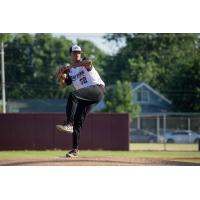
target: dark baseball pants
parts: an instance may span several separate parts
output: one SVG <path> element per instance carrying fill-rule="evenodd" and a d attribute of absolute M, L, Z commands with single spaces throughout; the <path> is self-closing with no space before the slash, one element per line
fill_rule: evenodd
<path fill-rule="evenodd" d="M 82 125 L 86 117 L 89 112 L 99 101 L 103 99 L 104 95 L 104 87 L 100 85 L 95 85 L 84 88 L 71 92 L 68 98 L 66 109 L 67 124 L 69 124 L 73 125 L 73 132 L 72 136 L 73 142 L 73 148 L 76 149 L 79 147 L 80 139 L 80 131 L 82 127 Z"/>

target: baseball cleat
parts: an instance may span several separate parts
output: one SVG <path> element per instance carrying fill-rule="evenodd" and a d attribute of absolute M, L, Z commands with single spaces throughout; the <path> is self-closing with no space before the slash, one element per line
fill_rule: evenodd
<path fill-rule="evenodd" d="M 66 157 L 78 157 L 79 152 L 78 149 L 73 149 L 69 151 L 66 155 Z"/>
<path fill-rule="evenodd" d="M 69 125 L 56 125 L 57 130 L 65 133 L 73 133 L 73 126 L 68 124 Z"/>

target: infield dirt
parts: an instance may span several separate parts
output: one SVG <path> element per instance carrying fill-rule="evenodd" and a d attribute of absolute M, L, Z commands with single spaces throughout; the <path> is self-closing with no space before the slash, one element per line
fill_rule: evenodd
<path fill-rule="evenodd" d="M 54 157 L 52 158 L 25 158 L 5 159 L 1 159 L 0 161 L 0 165 L 3 166 L 200 166 L 200 158 L 166 158 L 162 159 L 158 158 L 124 158 L 102 157 L 86 157 L 72 158 L 58 157 Z"/>

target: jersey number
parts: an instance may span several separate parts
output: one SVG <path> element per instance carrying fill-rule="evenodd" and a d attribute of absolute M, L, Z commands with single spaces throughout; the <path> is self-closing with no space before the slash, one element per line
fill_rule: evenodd
<path fill-rule="evenodd" d="M 86 77 L 82 77 L 80 80 L 80 81 L 82 85 L 87 83 L 87 81 Z"/>

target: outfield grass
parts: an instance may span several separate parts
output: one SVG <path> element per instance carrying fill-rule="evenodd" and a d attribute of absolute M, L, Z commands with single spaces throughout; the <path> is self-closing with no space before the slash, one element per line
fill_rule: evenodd
<path fill-rule="evenodd" d="M 134 143 L 130 144 L 130 151 L 107 151 L 97 150 L 99 151 L 86 150 L 80 151 L 80 156 L 87 157 L 123 157 L 144 158 L 200 158 L 200 152 L 196 151 L 198 150 L 198 145 L 196 144 L 143 144 L 139 144 Z M 47 150 L 45 151 L 0 151 L 0 159 L 4 159 L 25 158 L 39 158 L 60 157 L 65 156 L 66 152 L 67 151 L 59 150 Z"/>
<path fill-rule="evenodd" d="M 136 158 L 200 158 L 200 152 L 196 152 L 186 151 L 187 152 L 181 151 L 104 151 L 100 150 L 96 151 L 86 150 L 80 151 L 80 156 L 85 157 L 124 157 L 131 158 L 129 157 Z M 0 151 L 0 159 L 4 159 L 25 158 L 43 158 L 56 157 L 60 157 L 65 156 L 66 151 L 56 150 L 48 150 L 46 151 Z"/>
<path fill-rule="evenodd" d="M 198 151 L 198 144 L 172 144 L 166 143 L 168 144 L 158 143 L 131 143 L 129 147 L 131 151 L 132 150 L 137 150 L 135 151 L 142 150 L 146 150 L 150 151 L 148 150 L 161 151 Z"/>

